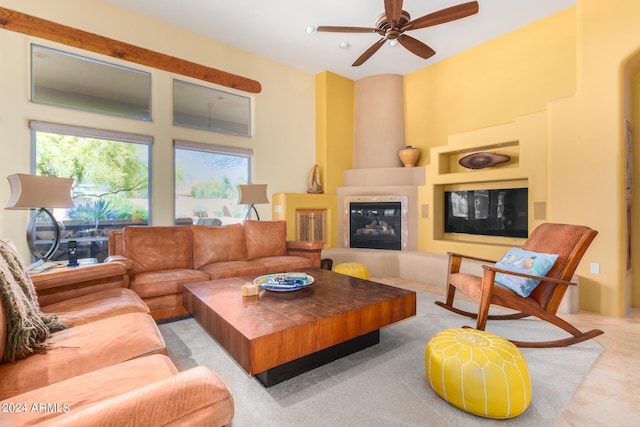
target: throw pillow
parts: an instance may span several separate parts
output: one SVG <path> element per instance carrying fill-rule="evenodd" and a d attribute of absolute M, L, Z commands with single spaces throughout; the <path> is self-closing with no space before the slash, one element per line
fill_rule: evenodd
<path fill-rule="evenodd" d="M 541 253 L 515 248 L 511 248 L 503 258 L 496 263 L 496 267 L 502 269 L 537 276 L 545 276 L 552 267 L 558 258 L 558 254 L 551 254 Z M 539 280 L 500 273 L 496 273 L 495 282 L 512 290 L 522 297 L 528 297 L 535 288 L 540 282 Z"/>

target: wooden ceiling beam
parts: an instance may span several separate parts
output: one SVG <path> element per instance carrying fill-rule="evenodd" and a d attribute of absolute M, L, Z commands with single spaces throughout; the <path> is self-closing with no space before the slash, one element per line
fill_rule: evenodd
<path fill-rule="evenodd" d="M 262 89 L 261 84 L 257 81 L 216 69 L 119 41 L 18 12 L 0 7 L 0 27 L 12 31 L 49 40 L 82 49 L 166 71 L 194 78 L 227 87 L 251 93 L 260 93 Z"/>

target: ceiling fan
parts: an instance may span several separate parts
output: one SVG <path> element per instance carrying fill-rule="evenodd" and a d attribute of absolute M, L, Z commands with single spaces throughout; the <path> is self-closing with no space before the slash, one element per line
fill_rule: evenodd
<path fill-rule="evenodd" d="M 315 31 L 324 32 L 365 33 L 377 33 L 384 36 L 364 52 L 351 66 L 359 66 L 369 59 L 388 40 L 395 40 L 408 50 L 418 56 L 427 59 L 434 55 L 435 51 L 423 42 L 404 34 L 406 31 L 415 30 L 437 25 L 466 17 L 477 13 L 479 9 L 478 1 L 469 2 L 443 9 L 412 20 L 408 12 L 402 10 L 403 0 L 384 0 L 385 11 L 376 19 L 375 28 L 335 26 L 318 26 Z"/>

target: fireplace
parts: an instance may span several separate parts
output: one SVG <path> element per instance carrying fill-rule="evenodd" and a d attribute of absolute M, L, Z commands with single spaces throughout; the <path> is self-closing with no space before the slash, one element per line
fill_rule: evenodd
<path fill-rule="evenodd" d="M 392 250 L 403 250 L 406 246 L 407 224 L 407 196 L 357 196 L 345 198 L 345 237 L 348 241 L 348 247 L 353 248 L 381 249 Z"/>

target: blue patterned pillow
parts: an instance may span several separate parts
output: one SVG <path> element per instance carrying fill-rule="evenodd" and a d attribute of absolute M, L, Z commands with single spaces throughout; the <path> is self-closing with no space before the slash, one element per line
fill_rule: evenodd
<path fill-rule="evenodd" d="M 503 258 L 496 263 L 496 267 L 505 270 L 544 277 L 553 266 L 559 255 L 541 253 L 515 248 L 511 248 Z M 535 288 L 541 282 L 538 280 L 500 273 L 496 273 L 495 282 L 512 290 L 522 297 L 528 297 Z"/>

